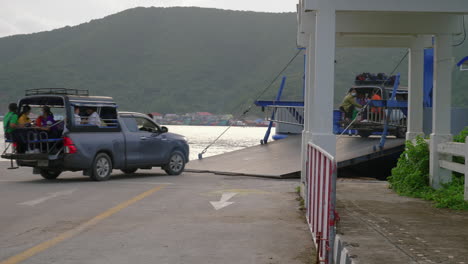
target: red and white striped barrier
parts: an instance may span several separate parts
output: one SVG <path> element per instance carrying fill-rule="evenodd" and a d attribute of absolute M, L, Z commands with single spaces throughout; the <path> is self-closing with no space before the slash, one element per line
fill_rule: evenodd
<path fill-rule="evenodd" d="M 306 197 L 307 217 L 308 224 L 312 233 L 317 252 L 317 258 L 320 263 L 333 263 L 333 246 L 335 238 L 335 219 L 337 215 L 335 211 L 336 195 L 336 183 L 337 167 L 334 157 L 315 144 L 309 142 L 308 147 L 307 178 L 306 179 L 307 189 Z"/>

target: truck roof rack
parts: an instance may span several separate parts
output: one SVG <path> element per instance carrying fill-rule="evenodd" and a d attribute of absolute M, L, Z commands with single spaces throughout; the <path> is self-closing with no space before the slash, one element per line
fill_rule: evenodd
<path fill-rule="evenodd" d="M 68 95 L 85 96 L 89 96 L 89 91 L 87 90 L 74 89 L 64 88 L 36 88 L 34 89 L 29 89 L 25 90 L 25 94 L 26 96 L 37 95 Z"/>
<path fill-rule="evenodd" d="M 355 81 L 355 85 L 368 85 L 389 86 L 393 86 L 395 82 L 396 76 L 394 75 L 390 76 L 386 76 L 388 75 L 384 73 L 373 73 L 365 72 L 357 75 L 356 74 Z"/>

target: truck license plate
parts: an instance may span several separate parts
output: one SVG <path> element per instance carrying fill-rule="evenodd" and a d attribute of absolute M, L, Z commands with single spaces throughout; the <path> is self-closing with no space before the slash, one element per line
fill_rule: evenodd
<path fill-rule="evenodd" d="M 48 165 L 48 160 L 39 160 L 38 162 L 38 166 L 41 167 L 47 167 Z"/>

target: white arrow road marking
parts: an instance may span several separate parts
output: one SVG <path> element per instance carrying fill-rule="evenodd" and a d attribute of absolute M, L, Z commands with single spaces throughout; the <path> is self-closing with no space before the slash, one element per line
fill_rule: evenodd
<path fill-rule="evenodd" d="M 50 193 L 49 195 L 36 199 L 20 203 L 18 204 L 23 205 L 34 206 L 41 203 L 46 201 L 60 196 L 69 195 L 76 191 L 76 189 L 69 189 L 71 190 L 59 191 L 61 192 Z"/>
<path fill-rule="evenodd" d="M 235 196 L 238 193 L 228 192 L 227 193 L 223 193 L 221 198 L 220 201 L 212 201 L 210 202 L 216 211 L 230 205 L 234 203 L 235 202 L 228 202 L 228 200 Z"/>

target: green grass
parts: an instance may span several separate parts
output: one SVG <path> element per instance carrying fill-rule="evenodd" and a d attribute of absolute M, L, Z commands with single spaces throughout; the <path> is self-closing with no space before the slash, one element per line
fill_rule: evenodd
<path fill-rule="evenodd" d="M 392 175 L 388 179 L 390 184 L 390 188 L 400 195 L 418 198 L 433 201 L 435 206 L 439 208 L 448 208 L 456 210 L 468 210 L 468 202 L 464 200 L 464 176 L 454 172 L 451 182 L 443 185 L 440 189 L 436 190 L 430 187 L 429 182 L 429 146 L 423 138 L 418 137 L 415 144 L 409 141 L 406 142 L 406 149 L 399 158 L 397 165 L 392 171 Z M 464 142 L 467 134 L 468 136 L 468 129 L 466 128 L 460 134 L 454 137 L 454 141 L 460 142 Z M 464 159 L 456 158 L 453 161 L 463 163 Z"/>
<path fill-rule="evenodd" d="M 298 195 L 296 199 L 299 203 L 299 210 L 305 210 L 305 202 L 303 198 L 301 197 L 300 192 L 301 194 L 301 190 L 300 186 L 297 186 L 295 189 L 295 190 L 297 194 Z"/>

